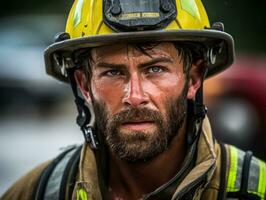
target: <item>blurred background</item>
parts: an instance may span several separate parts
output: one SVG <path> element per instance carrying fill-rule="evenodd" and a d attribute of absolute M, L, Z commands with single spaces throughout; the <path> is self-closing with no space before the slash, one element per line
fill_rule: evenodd
<path fill-rule="evenodd" d="M 82 135 L 75 123 L 76 111 L 73 102 L 73 98 L 69 86 L 58 82 L 47 76 L 44 69 L 43 52 L 45 47 L 52 43 L 55 33 L 64 31 L 65 22 L 73 0 L 59 0 L 55 1 L 49 0 L 28 0 L 22 1 L 14 0 L 1 2 L 0 11 L 0 195 L 19 177 L 38 164 L 57 155 L 61 148 L 73 144 L 82 143 Z M 266 4 L 264 0 L 250 1 L 245 2 L 238 0 L 209 1 L 202 0 L 208 12 L 211 23 L 221 21 L 225 24 L 225 30 L 234 36 L 237 56 L 235 64 L 223 74 L 210 79 L 205 84 L 205 100 L 215 136 L 223 141 L 237 146 L 245 150 L 251 149 L 257 157 L 266 160 L 266 43 L 266 15 L 265 10 Z"/>

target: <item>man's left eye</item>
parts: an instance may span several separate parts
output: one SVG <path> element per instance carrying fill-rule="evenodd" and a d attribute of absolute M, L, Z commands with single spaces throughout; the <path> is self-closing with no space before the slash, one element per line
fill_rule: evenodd
<path fill-rule="evenodd" d="M 148 73 L 158 73 L 163 72 L 163 69 L 162 68 L 157 66 L 152 66 L 154 67 L 149 67 L 148 69 Z"/>

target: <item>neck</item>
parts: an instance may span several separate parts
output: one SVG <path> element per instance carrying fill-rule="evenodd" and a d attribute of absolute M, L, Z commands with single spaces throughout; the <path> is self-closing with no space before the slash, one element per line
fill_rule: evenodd
<path fill-rule="evenodd" d="M 153 191 L 162 185 L 167 182 L 179 171 L 181 167 L 186 154 L 185 129 L 184 131 L 184 125 L 179 131 L 179 132 L 173 139 L 168 149 L 148 162 L 138 163 L 131 163 L 121 160 L 114 155 L 110 151 L 109 168 L 109 177 L 108 182 L 111 199 L 125 199 L 129 200 L 134 199 L 142 199 L 143 195 L 147 194 Z"/>

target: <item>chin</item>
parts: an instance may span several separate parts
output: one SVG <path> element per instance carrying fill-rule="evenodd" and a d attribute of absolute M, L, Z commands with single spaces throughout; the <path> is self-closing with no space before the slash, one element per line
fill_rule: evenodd
<path fill-rule="evenodd" d="M 146 162 L 151 160 L 166 150 L 168 146 L 168 142 L 166 138 L 161 136 L 158 131 L 132 131 L 128 132 L 127 130 L 126 132 L 122 131 L 124 132 L 119 132 L 118 136 L 115 140 L 109 141 L 109 146 L 110 148 L 119 159 L 128 162 L 133 163 L 137 163 Z"/>

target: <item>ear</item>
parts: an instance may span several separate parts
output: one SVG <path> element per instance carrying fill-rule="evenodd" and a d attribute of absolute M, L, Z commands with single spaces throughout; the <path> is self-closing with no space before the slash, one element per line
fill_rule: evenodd
<path fill-rule="evenodd" d="M 200 59 L 197 63 L 193 64 L 192 65 L 190 69 L 189 78 L 189 86 L 187 95 L 187 99 L 193 100 L 195 98 L 196 94 L 202 83 L 203 79 L 203 74 L 204 70 L 203 61 L 201 60 Z"/>
<path fill-rule="evenodd" d="M 91 98 L 88 90 L 87 81 L 86 77 L 83 71 L 81 70 L 75 70 L 74 74 L 75 80 L 85 100 L 90 103 L 91 102 Z"/>

